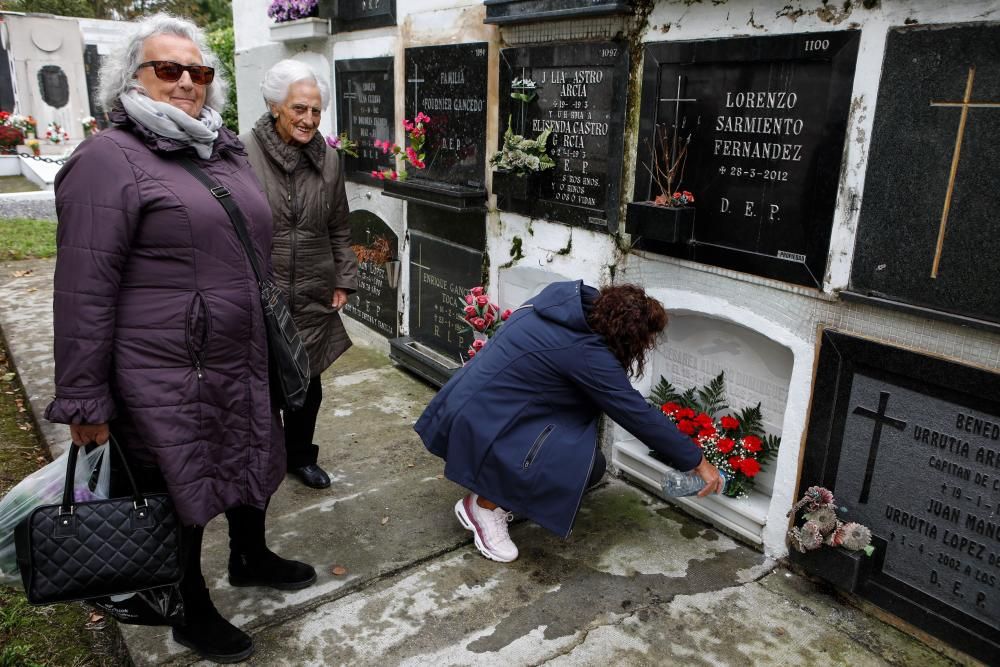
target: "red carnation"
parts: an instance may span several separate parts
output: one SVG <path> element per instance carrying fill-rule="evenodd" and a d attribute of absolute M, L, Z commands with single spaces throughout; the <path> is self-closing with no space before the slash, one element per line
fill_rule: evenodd
<path fill-rule="evenodd" d="M 704 413 L 699 413 L 694 420 L 700 425 L 704 427 L 712 425 L 712 418 L 708 414 Z"/>
<path fill-rule="evenodd" d="M 762 451 L 763 448 L 761 439 L 758 436 L 750 435 L 743 438 L 742 442 L 745 449 L 749 452 L 757 452 Z"/>
<path fill-rule="evenodd" d="M 693 421 L 687 420 L 681 420 L 677 425 L 678 429 L 682 432 L 690 436 L 694 434 L 697 429 L 697 425 Z"/>
<path fill-rule="evenodd" d="M 716 445 L 718 449 L 721 453 L 726 454 L 730 453 L 735 447 L 735 443 L 732 439 L 728 438 L 721 438 Z"/>
<path fill-rule="evenodd" d="M 661 406 L 661 409 L 664 414 L 670 415 L 675 413 L 680 410 L 680 405 L 676 403 L 672 402 L 667 402 Z"/>
<path fill-rule="evenodd" d="M 740 425 L 739 421 L 735 418 L 727 415 L 721 418 L 720 422 L 722 427 L 727 430 L 733 430 L 738 429 Z"/>
<path fill-rule="evenodd" d="M 742 463 L 744 459 L 740 457 L 734 456 L 733 457 L 729 457 L 728 462 L 731 468 L 735 471 L 740 471 Z"/>
<path fill-rule="evenodd" d="M 699 437 L 711 437 L 717 434 L 716 430 L 713 426 L 709 426 L 701 429 L 698 433 Z"/>
<path fill-rule="evenodd" d="M 693 409 L 689 408 L 683 408 L 678 410 L 675 416 L 679 419 L 690 419 L 694 417 L 695 413 Z"/>
<path fill-rule="evenodd" d="M 755 477 L 760 471 L 761 467 L 758 461 L 751 459 L 743 459 L 740 469 L 747 477 Z"/>

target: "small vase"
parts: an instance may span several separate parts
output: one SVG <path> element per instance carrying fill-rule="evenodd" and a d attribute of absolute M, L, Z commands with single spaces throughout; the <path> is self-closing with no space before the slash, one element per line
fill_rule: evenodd
<path fill-rule="evenodd" d="M 541 189 L 541 177 L 540 173 L 520 174 L 504 170 L 498 170 L 493 172 L 493 182 L 492 191 L 497 197 L 497 207 L 503 210 L 529 215 L 533 212 L 535 202 L 539 198 Z"/>
<path fill-rule="evenodd" d="M 627 214 L 625 231 L 634 237 L 644 238 L 665 243 L 686 243 L 693 238 L 695 211 L 694 207 L 669 207 L 657 205 L 651 202 L 632 202 L 627 205 Z"/>
<path fill-rule="evenodd" d="M 401 264 L 400 260 L 390 260 L 384 263 L 384 268 L 386 272 L 386 278 L 388 286 L 392 289 L 398 288 L 398 286 L 401 270 Z"/>
<path fill-rule="evenodd" d="M 862 551 L 852 551 L 839 547 L 824 546 L 802 553 L 793 548 L 789 551 L 788 560 L 810 575 L 824 580 L 836 588 L 850 592 L 856 591 L 870 575 L 873 567 L 873 557 L 868 556 Z"/>

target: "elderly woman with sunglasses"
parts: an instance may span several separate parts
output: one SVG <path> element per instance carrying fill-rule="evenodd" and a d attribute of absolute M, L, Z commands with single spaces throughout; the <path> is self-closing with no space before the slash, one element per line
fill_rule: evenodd
<path fill-rule="evenodd" d="M 227 190 L 243 214 L 252 244 L 265 267 L 269 264 L 272 234 L 270 209 L 238 138 L 223 126 L 218 110 L 225 106 L 225 86 L 199 29 L 188 21 L 161 14 L 140 21 L 116 53 L 107 58 L 100 73 L 101 102 L 115 125 L 81 144 L 57 176 L 58 246 L 54 301 L 56 397 L 45 413 L 50 421 L 69 424 L 74 445 L 107 442 L 110 431 L 123 446 L 129 466 L 146 491 L 168 491 L 183 522 L 187 556 L 181 587 L 186 623 L 173 629 L 174 640 L 217 663 L 244 660 L 254 651 L 251 638 L 220 615 L 210 597 L 200 565 L 203 528 L 212 518 L 225 511 L 229 525 L 229 584 L 297 590 L 317 580 L 312 566 L 278 557 L 265 546 L 265 507 L 285 475 L 285 456 L 279 415 L 269 393 L 267 344 L 259 291 L 250 263 L 224 207 L 179 161 L 188 160 Z"/>
<path fill-rule="evenodd" d="M 267 109 L 250 132 L 240 137 L 247 147 L 249 161 L 263 185 L 273 214 L 274 232 L 272 254 L 274 277 L 288 297 L 293 318 L 300 331 L 313 373 L 303 408 L 283 413 L 288 471 L 312 488 L 326 488 L 331 483 L 328 474 L 317 464 L 319 447 L 312 442 L 322 397 L 320 374 L 351 346 L 339 313 L 357 287 L 357 258 L 352 250 L 343 170 L 338 152 L 330 148 L 318 132 L 321 115 L 329 101 L 329 87 L 325 79 L 304 62 L 283 59 L 266 72 L 261 85 Z"/>

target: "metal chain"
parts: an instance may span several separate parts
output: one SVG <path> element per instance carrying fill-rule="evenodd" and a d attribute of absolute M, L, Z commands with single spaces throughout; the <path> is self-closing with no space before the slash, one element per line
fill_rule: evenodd
<path fill-rule="evenodd" d="M 48 163 L 56 164 L 60 165 L 66 163 L 66 158 L 49 158 L 35 155 L 23 152 L 0 152 L 0 155 L 13 155 Z"/>

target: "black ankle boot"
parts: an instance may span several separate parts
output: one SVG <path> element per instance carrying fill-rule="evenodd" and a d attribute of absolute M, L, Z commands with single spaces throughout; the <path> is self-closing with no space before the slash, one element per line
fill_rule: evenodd
<path fill-rule="evenodd" d="M 234 663 L 243 661 L 254 653 L 254 644 L 252 638 L 221 616 L 210 599 L 207 588 L 196 591 L 187 591 L 184 596 L 185 622 L 182 626 L 175 626 L 172 631 L 174 641 L 192 650 L 204 659 L 219 663 Z"/>
<path fill-rule="evenodd" d="M 231 552 L 229 563 L 229 581 L 232 586 L 240 587 L 253 586 L 263 586 L 283 590 L 296 590 L 305 588 L 315 583 L 317 576 L 314 568 L 308 564 L 282 558 L 265 548 L 262 552 L 256 554 Z"/>

